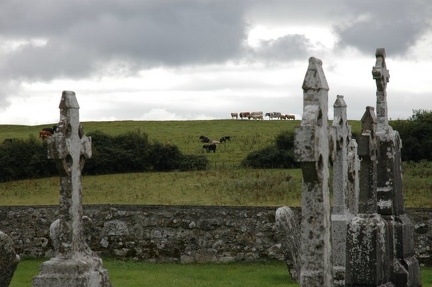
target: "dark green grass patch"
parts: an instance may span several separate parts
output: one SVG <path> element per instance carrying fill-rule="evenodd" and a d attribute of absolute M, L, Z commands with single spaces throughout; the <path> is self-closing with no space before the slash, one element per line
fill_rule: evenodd
<path fill-rule="evenodd" d="M 109 273 L 110 279 L 113 286 L 130 287 L 143 287 L 147 286 L 172 287 L 232 287 L 244 286 L 253 287 L 279 286 L 289 287 L 300 286 L 291 280 L 287 271 L 286 266 L 283 262 L 277 261 L 254 263 L 201 264 L 181 264 L 167 263 L 159 264 L 129 261 L 121 261 L 110 259 L 106 259 L 103 264 Z M 31 281 L 34 276 L 38 275 L 40 266 L 46 259 L 24 259 L 19 264 L 12 281 L 10 287 L 26 287 L 31 286 Z M 422 286 L 432 286 L 432 268 L 421 268 Z"/>
<path fill-rule="evenodd" d="M 161 264 L 127 261 L 118 261 L 109 259 L 104 261 L 104 267 L 108 270 L 112 286 L 131 287 L 157 286 L 162 287 L 201 287 L 206 286 L 211 287 L 215 286 L 231 287 L 246 286 L 250 287 L 281 286 L 287 287 L 299 286 L 290 279 L 287 271 L 286 266 L 283 262 L 249 263 L 205 264 L 173 264 L 169 263 Z M 26 259 L 19 263 L 17 270 L 11 283 L 10 287 L 26 287 L 31 286 L 31 279 L 38 274 L 40 266 L 44 260 L 40 259 Z"/>

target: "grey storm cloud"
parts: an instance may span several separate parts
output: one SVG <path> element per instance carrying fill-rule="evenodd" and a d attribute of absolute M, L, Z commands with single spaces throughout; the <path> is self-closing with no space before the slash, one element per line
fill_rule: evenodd
<path fill-rule="evenodd" d="M 0 62 L 0 73 L 11 78 L 21 78 L 25 80 L 47 80 L 58 77 L 80 77 L 87 76 L 108 62 L 124 62 L 131 70 L 157 66 L 170 66 L 203 64 L 224 62 L 237 57 L 242 50 L 247 34 L 247 24 L 244 20 L 242 1 L 194 1 L 190 0 L 172 1 L 61 1 L 54 0 L 38 1 L 25 1 L 5 0 L 0 5 L 0 40 L 14 42 L 30 39 L 38 40 L 43 43 L 35 44 L 29 40 L 8 54 L 5 61 Z"/>
<path fill-rule="evenodd" d="M 414 1 L 396 0 L 386 0 L 382 1 L 370 0 L 361 1 L 349 0 L 344 3 L 345 7 L 346 19 L 334 26 L 334 31 L 339 39 L 339 46 L 344 47 L 354 47 L 364 53 L 369 54 L 374 51 L 377 47 L 385 47 L 387 52 L 394 55 L 404 56 L 408 52 L 409 48 L 415 44 L 427 30 L 431 28 L 432 8 L 430 4 L 430 0 L 418 0 Z"/>
<path fill-rule="evenodd" d="M 248 33 L 255 21 L 265 21 L 277 23 L 302 25 L 313 24 L 333 25 L 341 47 L 351 46 L 369 54 L 377 47 L 386 47 L 388 53 L 405 53 L 410 46 L 417 41 L 430 24 L 431 9 L 428 0 L 407 1 L 403 0 L 363 1 L 345 0 L 331 0 L 324 3 L 320 0 L 291 1 L 275 0 L 264 1 L 250 0 L 136 0 L 114 1 L 98 0 L 86 1 L 82 0 L 70 1 L 48 0 L 35 1 L 27 0 L 1 0 L 0 5 L 0 76 L 3 80 L 28 81 L 47 81 L 59 78 L 70 78 L 79 79 L 94 75 L 130 73 L 153 67 L 174 67 L 213 64 L 241 61 L 287 62 L 308 57 L 313 47 L 306 35 L 297 34 L 285 35 L 276 39 L 261 41 L 259 47 L 250 47 L 246 45 Z M 19 44 L 16 49 L 3 49 L 4 43 Z"/>
<path fill-rule="evenodd" d="M 302 59 L 307 58 L 311 51 L 313 47 L 312 43 L 304 35 L 295 34 L 291 35 L 287 35 L 280 37 L 276 39 L 266 40 L 261 40 L 259 47 L 254 49 L 250 49 L 251 57 L 265 61 L 270 62 L 282 62 L 291 60 Z"/>

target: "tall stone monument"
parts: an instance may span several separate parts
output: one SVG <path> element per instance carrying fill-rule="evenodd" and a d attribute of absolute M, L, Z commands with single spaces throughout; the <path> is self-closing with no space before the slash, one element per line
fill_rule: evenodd
<path fill-rule="evenodd" d="M 401 152 L 402 142 L 398 132 L 393 130 L 388 121 L 387 96 L 386 88 L 389 81 L 390 76 L 386 66 L 385 57 L 385 50 L 381 48 L 376 50 L 376 62 L 372 70 L 373 78 L 376 82 L 377 89 L 376 93 L 377 119 L 377 136 L 379 143 L 377 174 L 377 212 L 386 220 L 388 228 L 388 238 L 390 246 L 389 257 L 391 277 L 391 281 L 397 286 L 420 286 L 420 277 L 419 264 L 414 255 L 413 236 L 413 226 L 410 220 L 406 215 L 404 209 L 402 179 L 401 164 Z"/>
<path fill-rule="evenodd" d="M 358 214 L 348 223 L 347 234 L 347 242 L 346 271 L 345 282 L 346 286 L 394 286 L 389 281 L 388 247 L 387 228 L 386 223 L 377 212 L 377 158 L 378 146 L 376 134 L 377 119 L 373 107 L 368 106 L 362 118 L 362 132 L 359 139 L 358 154 L 361 161 L 360 176 L 360 188 Z"/>
<path fill-rule="evenodd" d="M 333 163 L 333 206 L 331 218 L 333 259 L 333 266 L 334 286 L 345 286 L 345 279 L 346 235 L 348 222 L 353 216 L 349 210 L 349 197 L 352 196 L 349 192 L 348 185 L 349 180 L 348 175 L 348 148 L 351 141 L 351 128 L 348 124 L 347 117 L 347 106 L 342 95 L 338 95 L 334 105 L 334 117 L 332 127 L 331 126 L 335 139 L 336 148 L 335 153 L 335 159 Z"/>
<path fill-rule="evenodd" d="M 329 142 L 330 136 L 328 126 L 328 86 L 322 66 L 322 61 L 311 56 L 303 84 L 303 114 L 300 128 L 296 129 L 294 154 L 296 161 L 300 162 L 303 174 L 302 195 L 301 247 L 301 259 L 300 286 L 315 287 L 333 286 L 332 265 L 330 207 L 328 180 L 329 176 Z"/>
<path fill-rule="evenodd" d="M 56 133 L 48 139 L 48 157 L 55 160 L 60 173 L 60 196 L 59 219 L 54 222 L 50 229 L 50 235 L 55 247 L 55 257 L 42 264 L 39 275 L 33 278 L 33 287 L 49 287 L 53 286 L 70 287 L 111 287 L 108 273 L 102 266 L 102 260 L 92 252 L 86 243 L 83 233 L 84 226 L 83 219 L 81 173 L 85 163 L 85 159 L 91 157 L 91 138 L 85 136 L 79 120 L 79 107 L 74 91 L 63 91 L 60 104 L 60 120 Z"/>

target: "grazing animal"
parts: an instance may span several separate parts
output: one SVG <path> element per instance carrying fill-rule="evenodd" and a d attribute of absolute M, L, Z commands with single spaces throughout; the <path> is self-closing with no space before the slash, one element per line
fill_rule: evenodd
<path fill-rule="evenodd" d="M 201 142 L 205 143 L 209 143 L 210 141 L 210 139 L 209 138 L 202 135 L 198 138 L 202 141 Z"/>
<path fill-rule="evenodd" d="M 295 120 L 295 115 L 291 114 L 282 114 L 280 118 L 282 120 Z"/>
<path fill-rule="evenodd" d="M 44 140 L 52 135 L 53 134 L 49 131 L 47 130 L 43 130 L 39 132 L 39 138 L 42 138 Z"/>
<path fill-rule="evenodd" d="M 223 143 L 227 141 L 231 141 L 231 140 L 230 136 L 224 136 L 219 139 L 220 143 Z"/>
<path fill-rule="evenodd" d="M 249 112 L 241 112 L 239 115 L 241 119 L 248 118 L 251 113 Z"/>
<path fill-rule="evenodd" d="M 235 119 L 233 118 L 238 119 L 238 113 L 231 113 L 231 118 L 233 119 Z"/>
<path fill-rule="evenodd" d="M 52 134 L 53 134 L 55 133 L 57 129 L 57 125 L 54 125 L 53 128 L 43 128 L 42 131 L 48 131 Z"/>
<path fill-rule="evenodd" d="M 268 115 L 269 119 L 280 119 L 281 117 L 281 113 L 279 112 L 272 112 L 270 113 L 266 113 L 265 116 L 266 118 Z"/>
<path fill-rule="evenodd" d="M 205 144 L 201 147 L 204 149 L 209 153 L 209 152 L 213 151 L 215 154 L 216 150 L 216 144 L 214 143 L 210 143 L 212 144 Z"/>
<path fill-rule="evenodd" d="M 248 119 L 252 119 L 251 118 L 255 120 L 255 119 L 259 120 L 263 120 L 263 113 L 262 111 L 260 112 L 254 112 L 250 113 L 250 116 L 249 114 Z"/>

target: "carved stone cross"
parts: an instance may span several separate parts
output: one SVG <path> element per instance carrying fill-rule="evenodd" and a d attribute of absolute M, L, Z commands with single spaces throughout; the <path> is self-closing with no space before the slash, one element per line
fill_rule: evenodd
<path fill-rule="evenodd" d="M 386 88 L 389 81 L 390 76 L 389 71 L 386 66 L 385 57 L 386 57 L 385 50 L 386 49 L 380 48 L 376 50 L 376 61 L 375 66 L 373 66 L 372 72 L 373 78 L 376 82 L 377 89 L 376 93 L 377 99 L 376 109 L 377 123 L 377 132 L 383 131 L 388 128 L 388 120 L 387 97 Z"/>
<path fill-rule="evenodd" d="M 82 127 L 79 120 L 79 106 L 74 92 L 64 91 L 59 105 L 60 111 L 60 121 L 56 133 L 48 139 L 48 158 L 55 159 L 61 175 L 60 206 L 59 214 L 61 239 L 58 253 L 66 257 L 76 252 L 83 252 L 85 249 L 85 241 L 83 235 L 83 223 L 81 173 L 85 162 L 85 158 L 90 158 L 92 153 L 91 146 L 91 138 L 84 136 Z"/>
<path fill-rule="evenodd" d="M 91 157 L 91 138 L 84 136 L 83 130 L 79 120 L 79 107 L 74 91 L 63 91 L 60 105 L 60 120 L 56 133 L 48 139 L 48 157 L 55 160 L 60 173 L 60 199 L 59 218 L 51 224 L 50 234 L 55 250 L 55 257 L 42 264 L 39 275 L 33 278 L 33 287 L 63 286 L 98 287 L 111 287 L 108 273 L 102 266 L 102 260 L 95 254 L 91 250 L 85 242 L 83 219 L 81 173 L 85 163 L 85 159 Z"/>

